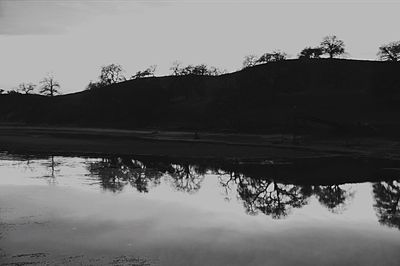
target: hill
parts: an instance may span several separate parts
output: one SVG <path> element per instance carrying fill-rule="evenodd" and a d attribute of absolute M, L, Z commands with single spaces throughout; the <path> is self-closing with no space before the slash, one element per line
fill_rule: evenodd
<path fill-rule="evenodd" d="M 219 76 L 171 76 L 146 78 L 127 81 L 94 90 L 52 97 L 15 94 L 0 95 L 0 123 L 19 123 L 33 125 L 61 125 L 135 129 L 143 128 L 178 130 L 220 131 L 235 132 L 292 132 L 298 134 L 371 134 L 394 135 L 400 132 L 400 123 L 398 119 L 400 112 L 400 64 L 393 62 L 386 62 L 332 59 L 317 59 L 313 60 L 289 60 L 260 65 L 232 73 Z"/>

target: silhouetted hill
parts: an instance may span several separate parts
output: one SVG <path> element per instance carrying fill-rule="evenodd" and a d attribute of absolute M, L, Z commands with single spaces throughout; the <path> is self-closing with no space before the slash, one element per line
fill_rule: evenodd
<path fill-rule="evenodd" d="M 0 95 L 0 121 L 21 123 L 126 128 L 151 128 L 192 130 L 264 132 L 329 133 L 348 134 L 378 134 L 394 133 L 400 129 L 399 115 L 400 111 L 400 64 L 393 62 L 387 62 L 329 59 L 317 59 L 313 60 L 289 60 L 261 65 L 220 76 L 171 76 L 136 79 L 93 90 L 53 97 L 47 97 L 35 95 Z"/>

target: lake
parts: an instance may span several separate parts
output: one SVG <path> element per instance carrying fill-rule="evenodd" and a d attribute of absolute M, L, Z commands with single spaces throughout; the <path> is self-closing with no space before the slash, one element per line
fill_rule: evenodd
<path fill-rule="evenodd" d="M 111 155 L 83 157 L 42 154 L 13 154 L 5 151 L 0 153 L 0 261 L 5 265 L 186 265 L 400 265 L 400 177 L 396 162 L 369 161 L 347 158 L 328 158 L 322 161 L 310 159 L 306 162 L 270 161 L 213 161 L 190 159 L 172 159 L 163 157 L 123 156 Z"/>

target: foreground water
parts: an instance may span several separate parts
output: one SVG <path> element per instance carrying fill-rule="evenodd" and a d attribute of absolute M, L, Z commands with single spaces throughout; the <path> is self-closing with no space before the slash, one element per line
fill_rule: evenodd
<path fill-rule="evenodd" d="M 104 158 L 88 158 L 53 156 L 12 155 L 3 152 L 0 156 L 0 261 L 6 265 L 44 264 L 51 265 L 230 265 L 400 265 L 400 179 L 365 176 L 365 180 L 373 181 L 354 183 L 335 183 L 321 176 L 321 182 L 310 176 L 313 182 L 291 182 L 273 178 L 270 167 L 274 162 L 265 162 L 266 176 L 261 176 L 262 171 L 251 171 L 259 166 L 250 166 L 239 168 L 184 161 L 174 162 L 166 160 L 108 156 Z M 275 167 L 272 172 L 279 176 L 280 167 Z"/>

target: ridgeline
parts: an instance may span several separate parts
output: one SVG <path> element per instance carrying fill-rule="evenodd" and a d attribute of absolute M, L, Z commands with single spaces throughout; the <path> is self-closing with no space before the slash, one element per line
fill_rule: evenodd
<path fill-rule="evenodd" d="M 0 123 L 6 124 L 39 125 L 110 128 L 232 132 L 352 135 L 367 135 L 394 136 L 400 132 L 400 64 L 395 62 L 387 62 L 332 59 L 319 59 L 301 60 L 297 59 L 264 64 L 220 76 L 199 76 L 195 75 L 155 77 L 131 80 L 92 90 L 52 97 L 24 94 L 0 94 Z"/>

